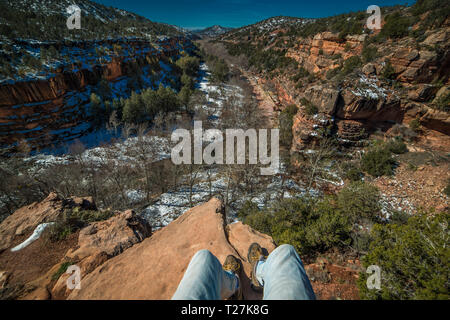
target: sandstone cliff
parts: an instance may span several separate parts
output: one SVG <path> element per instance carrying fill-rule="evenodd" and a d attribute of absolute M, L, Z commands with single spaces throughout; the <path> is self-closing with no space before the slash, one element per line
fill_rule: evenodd
<path fill-rule="evenodd" d="M 93 116 L 90 107 L 90 94 L 96 91 L 100 81 L 104 79 L 109 82 L 110 89 L 113 97 L 117 98 L 126 97 L 130 94 L 128 86 L 134 76 L 133 71 L 137 69 L 141 70 L 145 87 L 153 85 L 151 77 L 161 72 L 160 62 L 170 66 L 169 58 L 180 55 L 181 51 L 190 49 L 192 44 L 189 40 L 182 38 L 170 38 L 153 44 L 147 41 L 135 39 L 111 40 L 89 42 L 71 43 L 69 48 L 62 44 L 54 44 L 62 55 L 63 51 L 71 59 L 72 63 L 60 65 L 43 79 L 38 77 L 16 81 L 3 82 L 0 86 L 0 148 L 7 149 L 14 147 L 21 141 L 25 141 L 30 144 L 33 149 L 43 148 L 80 137 L 93 128 L 89 122 Z M 105 48 L 109 53 L 104 56 L 98 56 L 98 48 Z M 166 75 L 160 74 L 158 79 L 163 80 Z M 122 50 L 117 53 L 113 50 Z"/>
<path fill-rule="evenodd" d="M 301 26 L 272 25 L 257 24 L 226 34 L 222 38 L 230 54 L 235 56 L 244 55 L 248 56 L 249 69 L 256 74 L 276 105 L 275 111 L 282 111 L 287 105 L 296 104 L 299 108 L 299 114 L 294 118 L 293 136 L 293 151 L 301 151 L 316 141 L 320 130 L 332 130 L 343 145 L 359 145 L 372 133 L 379 131 L 386 132 L 396 124 L 408 126 L 413 121 L 417 121 L 424 129 L 438 135 L 449 135 L 448 95 L 450 63 L 450 21 L 448 17 L 435 25 L 423 26 L 426 15 L 421 16 L 411 28 L 414 32 L 422 28 L 423 34 L 419 37 L 412 32 L 396 38 L 379 38 L 380 33 L 365 29 L 361 34 L 358 23 L 357 34 L 323 31 L 335 29 L 334 22 L 343 26 L 353 18 L 360 19 L 357 14 L 330 18 L 313 23 L 314 28 L 309 28 L 309 22 Z M 307 117 L 305 99 L 318 108 L 317 117 Z M 440 103 L 437 103 L 438 91 L 442 91 Z M 402 14 L 409 14 L 406 8 Z M 273 69 L 267 70 L 266 65 Z M 283 58 L 277 58 L 278 53 Z"/>
<path fill-rule="evenodd" d="M 330 73 L 342 67 L 342 63 L 352 57 L 360 57 L 368 35 L 348 36 L 344 39 L 330 32 L 317 33 L 313 38 L 299 38 L 296 46 L 289 48 L 286 57 L 295 59 L 299 65 L 321 80 L 304 84 L 300 89 L 292 84 L 288 76 L 282 74 L 270 80 L 274 85 L 273 99 L 277 102 L 279 110 L 290 104 L 295 103 L 300 107 L 299 114 L 294 120 L 294 143 L 293 150 L 302 150 L 315 141 L 318 129 L 334 124 L 339 139 L 344 144 L 355 145 L 369 133 L 379 129 L 386 130 L 394 124 L 407 124 L 416 118 L 426 129 L 437 131 L 446 135 L 450 134 L 449 113 L 437 110 L 433 108 L 441 87 L 441 96 L 447 95 L 449 77 L 450 55 L 449 46 L 450 28 L 446 27 L 437 31 L 429 32 L 420 50 L 414 48 L 410 38 L 406 38 L 396 43 L 392 41 L 376 45 L 379 57 L 375 61 L 362 65 L 360 76 L 352 75 L 346 76 L 338 85 L 327 78 Z M 301 98 L 305 98 L 319 109 L 319 117 L 306 120 Z M 392 65 L 392 77 L 402 85 L 395 87 L 383 78 L 386 64 Z M 438 80 L 442 81 L 441 86 L 432 83 Z M 441 47 L 439 51 L 431 48 Z"/>

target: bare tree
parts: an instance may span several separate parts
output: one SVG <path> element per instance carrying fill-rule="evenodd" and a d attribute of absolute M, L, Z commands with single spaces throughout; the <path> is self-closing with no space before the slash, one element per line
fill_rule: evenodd
<path fill-rule="evenodd" d="M 318 173 L 320 172 L 321 168 L 320 166 L 323 160 L 330 157 L 335 153 L 336 149 L 334 144 L 332 140 L 328 138 L 322 138 L 317 149 L 312 152 L 307 154 L 308 165 L 310 170 L 308 187 L 307 191 L 311 190 L 313 184 Z"/>
<path fill-rule="evenodd" d="M 110 131 L 114 131 L 114 134 L 117 135 L 118 129 L 120 125 L 120 120 L 118 119 L 117 110 L 113 110 L 109 118 L 109 120 L 107 124 L 107 129 Z"/>

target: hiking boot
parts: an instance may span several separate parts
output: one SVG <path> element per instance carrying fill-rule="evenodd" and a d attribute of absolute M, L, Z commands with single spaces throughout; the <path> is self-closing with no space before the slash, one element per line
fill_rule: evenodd
<path fill-rule="evenodd" d="M 247 258 L 252 267 L 251 278 L 251 285 L 252 289 L 258 292 L 262 292 L 263 291 L 263 287 L 259 282 L 256 276 L 256 269 L 259 261 L 265 259 L 261 246 L 257 243 L 253 243 L 249 248 Z"/>
<path fill-rule="evenodd" d="M 223 269 L 226 271 L 229 271 L 234 273 L 238 279 L 239 283 L 239 287 L 237 291 L 234 295 L 229 298 L 229 300 L 243 300 L 243 287 L 242 283 L 240 279 L 241 264 L 239 260 L 235 257 L 233 255 L 229 255 L 226 259 L 223 265 Z"/>

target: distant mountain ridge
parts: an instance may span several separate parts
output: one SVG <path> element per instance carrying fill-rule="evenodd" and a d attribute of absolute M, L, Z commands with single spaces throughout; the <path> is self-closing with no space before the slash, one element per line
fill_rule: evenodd
<path fill-rule="evenodd" d="M 197 30 L 193 30 L 192 33 L 200 37 L 204 37 L 213 38 L 224 34 L 230 31 L 234 30 L 234 28 L 224 27 L 219 25 L 215 25 L 204 29 Z"/>
<path fill-rule="evenodd" d="M 282 29 L 288 29 L 293 28 L 302 27 L 310 23 L 315 21 L 317 19 L 306 18 L 302 18 L 283 16 L 274 16 L 276 17 L 271 17 L 253 24 L 230 30 L 225 34 L 223 34 L 223 38 L 227 39 L 230 38 L 239 37 L 250 32 L 255 33 L 261 33 L 261 34 L 274 32 L 274 31 Z"/>
<path fill-rule="evenodd" d="M 184 35 L 178 28 L 164 23 L 153 22 L 146 18 L 124 10 L 105 6 L 89 0 L 80 0 L 75 3 L 81 9 L 81 30 L 67 30 L 66 23 L 68 17 L 67 8 L 75 4 L 71 0 L 2 0 L 0 4 L 0 37 L 11 39 L 16 38 L 22 38 L 40 40 L 63 40 L 67 39 L 78 40 L 113 38 L 124 37 L 133 37 L 148 38 L 163 35 L 167 36 Z"/>

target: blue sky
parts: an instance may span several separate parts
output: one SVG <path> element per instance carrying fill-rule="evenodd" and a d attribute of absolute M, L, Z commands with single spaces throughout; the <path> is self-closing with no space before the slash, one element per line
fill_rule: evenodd
<path fill-rule="evenodd" d="M 352 11 L 366 10 L 368 6 L 375 4 L 381 6 L 400 4 L 413 4 L 414 0 L 351 0 L 345 1 L 339 0 L 255 0 L 152 0 L 94 0 L 97 2 L 136 13 L 146 17 L 153 21 L 167 23 L 191 29 L 208 27 L 217 24 L 228 27 L 239 27 L 257 22 L 267 18 L 280 15 L 311 18 L 324 17 Z"/>

